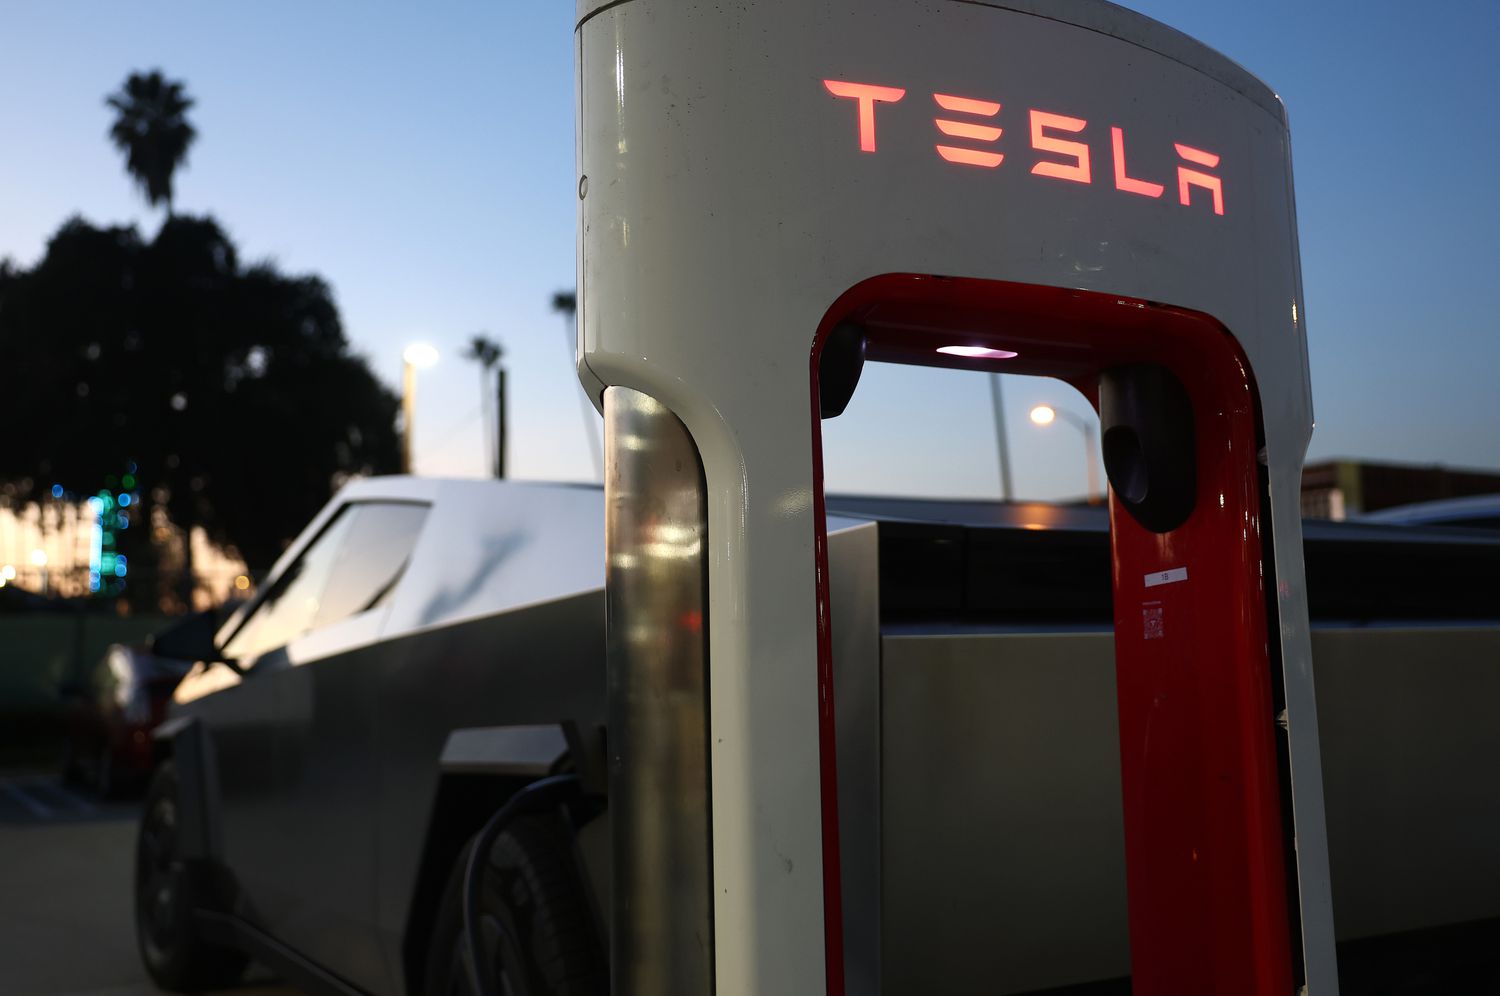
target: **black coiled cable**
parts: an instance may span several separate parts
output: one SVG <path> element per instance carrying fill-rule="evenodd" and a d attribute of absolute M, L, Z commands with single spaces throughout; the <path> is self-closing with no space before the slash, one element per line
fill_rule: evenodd
<path fill-rule="evenodd" d="M 475 838 L 465 867 L 462 894 L 463 926 L 465 949 L 465 965 L 474 996 L 499 996 L 491 984 L 489 973 L 481 971 L 483 942 L 479 921 L 479 894 L 482 876 L 489 850 L 495 839 L 516 816 L 553 807 L 576 798 L 579 792 L 579 779 L 573 773 L 542 778 L 527 785 L 515 793 L 487 822 Z M 521 950 L 520 943 L 514 943 L 514 949 Z"/>

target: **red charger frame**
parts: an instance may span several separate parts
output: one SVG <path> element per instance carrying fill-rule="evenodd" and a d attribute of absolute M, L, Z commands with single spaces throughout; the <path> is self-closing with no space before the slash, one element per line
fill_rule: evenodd
<path fill-rule="evenodd" d="M 853 322 L 865 332 L 868 360 L 1058 377 L 1072 384 L 1098 405 L 1098 374 L 1111 367 L 1152 362 L 1168 368 L 1187 389 L 1195 419 L 1197 498 L 1189 518 L 1170 532 L 1155 533 L 1139 523 L 1110 489 L 1110 529 L 1132 987 L 1137 996 L 1286 996 L 1300 978 L 1290 822 L 1282 817 L 1287 778 L 1276 720 L 1280 705 L 1279 641 L 1268 627 L 1268 592 L 1276 582 L 1269 542 L 1258 397 L 1250 367 L 1237 342 L 1218 321 L 1202 313 L 1117 295 L 968 278 L 891 273 L 863 281 L 839 297 L 820 324 L 811 354 L 820 740 L 827 992 L 843 993 L 842 913 L 839 880 L 832 658 L 819 387 L 821 352 L 832 329 Z M 936 353 L 942 345 L 974 345 L 1015 352 L 1013 359 L 979 360 Z"/>

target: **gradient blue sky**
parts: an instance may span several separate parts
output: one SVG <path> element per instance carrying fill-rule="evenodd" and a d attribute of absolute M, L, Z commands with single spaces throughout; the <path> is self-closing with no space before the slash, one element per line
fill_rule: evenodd
<path fill-rule="evenodd" d="M 97 223 L 136 222 L 150 235 L 161 216 L 145 209 L 105 138 L 110 116 L 102 101 L 131 70 L 158 67 L 189 84 L 200 139 L 178 181 L 178 210 L 217 214 L 249 259 L 271 258 L 290 271 L 318 271 L 333 285 L 350 338 L 394 386 L 404 342 L 426 338 L 445 354 L 420 385 L 416 463 L 422 473 L 475 474 L 482 472 L 477 371 L 456 354 L 468 335 L 483 328 L 503 340 L 511 373 L 513 469 L 519 477 L 586 479 L 593 475 L 564 326 L 548 307 L 551 292 L 575 282 L 571 1 L 420 4 L 270 2 L 230 4 L 0 1 L 0 254 L 30 264 L 63 219 L 77 212 Z M 1500 228 L 1499 3 L 1141 1 L 1128 5 L 1215 46 L 1273 85 L 1291 111 L 1317 422 L 1311 457 L 1343 456 L 1500 468 L 1500 320 L 1493 302 L 1495 243 Z M 848 414 L 828 426 L 828 485 L 834 489 L 960 495 L 994 494 L 997 475 L 985 380 L 952 372 L 871 367 Z M 1043 399 L 1084 411 L 1083 400 L 1051 382 L 1006 378 L 1016 490 L 1037 497 L 1080 494 L 1085 478 L 1080 436 L 1065 424 L 1039 431 L 1024 416 Z"/>

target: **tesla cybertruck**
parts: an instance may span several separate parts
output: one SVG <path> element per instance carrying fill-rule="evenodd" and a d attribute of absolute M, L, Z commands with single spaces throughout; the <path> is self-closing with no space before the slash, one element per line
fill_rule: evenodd
<path fill-rule="evenodd" d="M 578 776 L 577 793 L 514 821 L 487 852 L 477 907 L 495 973 L 517 994 L 607 992 L 608 833 L 603 492 L 587 486 L 383 477 L 347 485 L 288 548 L 254 598 L 196 646 L 158 649 L 198 659 L 156 735 L 157 767 L 142 819 L 137 872 L 137 930 L 145 964 L 162 987 L 186 992 L 231 982 L 252 957 L 310 992 L 408 994 L 463 991 L 461 879 L 469 842 L 487 819 L 526 785 L 565 771 Z M 1129 971 L 1107 522 L 1103 508 L 830 496 L 828 522 L 836 674 L 845 939 L 853 992 L 1023 993 L 1090 984 L 1089 992 L 1127 992 Z M 1493 776 L 1500 740 L 1493 704 L 1500 699 L 1500 536 L 1473 531 L 1307 521 L 1306 551 L 1343 991 L 1383 992 L 1407 970 L 1419 981 L 1445 971 L 1493 974 L 1500 943 L 1500 786 Z"/>

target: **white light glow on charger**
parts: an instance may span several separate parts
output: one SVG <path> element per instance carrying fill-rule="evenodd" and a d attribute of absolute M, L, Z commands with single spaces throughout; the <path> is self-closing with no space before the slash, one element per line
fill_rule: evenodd
<path fill-rule="evenodd" d="M 975 359 L 1007 359 L 1016 357 L 1018 353 L 1008 350 L 981 346 L 963 345 L 945 345 L 936 349 L 937 353 Z"/>

